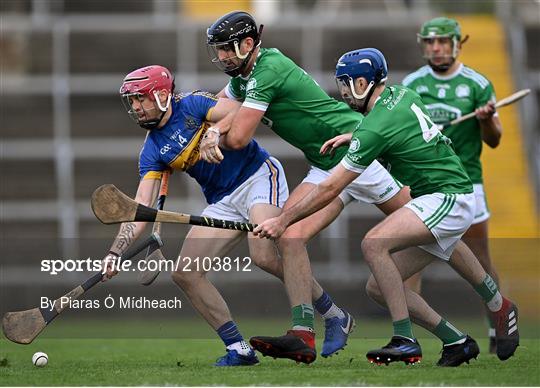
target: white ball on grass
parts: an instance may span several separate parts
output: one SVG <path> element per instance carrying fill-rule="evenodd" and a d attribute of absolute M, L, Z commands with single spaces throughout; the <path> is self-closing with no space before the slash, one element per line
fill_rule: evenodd
<path fill-rule="evenodd" d="M 48 361 L 48 357 L 46 353 L 42 352 L 36 352 L 32 357 L 32 362 L 34 365 L 35 366 L 39 367 L 43 367 L 47 365 Z"/>

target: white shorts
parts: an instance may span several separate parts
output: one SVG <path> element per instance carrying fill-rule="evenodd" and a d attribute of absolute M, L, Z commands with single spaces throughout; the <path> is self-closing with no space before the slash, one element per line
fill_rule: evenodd
<path fill-rule="evenodd" d="M 474 216 L 473 225 L 481 223 L 489 219 L 490 215 L 489 209 L 487 204 L 487 200 L 485 195 L 484 190 L 483 184 L 473 184 L 473 187 L 476 204 L 476 211 Z"/>
<path fill-rule="evenodd" d="M 217 202 L 206 207 L 202 212 L 202 216 L 211 217 L 219 219 L 241 222 L 248 222 L 250 210 L 253 205 L 260 203 L 269 204 L 282 208 L 289 195 L 288 187 L 282 164 L 276 159 L 270 156 L 261 166 L 256 172 L 234 191 Z"/>
<path fill-rule="evenodd" d="M 449 259 L 457 243 L 469 228 L 474 218 L 475 210 L 475 198 L 474 193 L 462 194 L 449 194 L 435 193 L 421 196 L 413 199 L 404 206 L 413 211 L 423 222 L 428 228 L 436 239 L 436 243 L 420 246 L 424 250 L 444 260 Z"/>
<path fill-rule="evenodd" d="M 393 178 L 390 173 L 376 160 L 369 165 L 365 171 L 342 191 L 339 196 L 345 206 L 354 200 L 364 202 L 370 204 L 377 204 L 384 203 L 398 193 L 403 186 L 400 182 Z M 302 183 L 312 183 L 316 185 L 325 180 L 333 171 L 336 167 L 329 170 L 328 171 L 312 166 Z"/>

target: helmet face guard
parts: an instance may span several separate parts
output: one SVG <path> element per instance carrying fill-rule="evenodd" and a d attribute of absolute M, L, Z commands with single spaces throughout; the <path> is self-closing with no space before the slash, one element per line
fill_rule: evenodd
<path fill-rule="evenodd" d="M 260 37 L 262 33 L 262 24 L 258 29 L 254 19 L 250 14 L 240 11 L 235 11 L 221 17 L 207 29 L 207 48 L 211 61 L 222 71 L 232 77 L 235 77 L 244 73 L 252 56 L 254 51 L 261 45 Z M 254 43 L 253 48 L 248 52 L 243 55 L 240 51 L 240 44 L 248 37 L 253 39 Z"/>
<path fill-rule="evenodd" d="M 173 94 L 169 93 L 167 101 L 164 107 L 160 102 L 158 92 L 155 90 L 153 97 L 139 93 L 125 93 L 121 95 L 121 98 L 123 105 L 131 119 L 141 127 L 148 130 L 156 128 L 160 123 L 168 109 Z M 152 103 L 152 107 L 145 107 L 145 101 L 147 97 Z"/>
<path fill-rule="evenodd" d="M 129 115 L 138 125 L 145 129 L 153 129 L 158 127 L 170 106 L 172 95 L 174 88 L 174 79 L 169 70 L 161 66 L 155 65 L 135 70 L 126 76 L 120 89 L 120 93 L 123 104 Z M 167 91 L 168 95 L 164 106 L 159 97 L 161 91 Z"/>
<path fill-rule="evenodd" d="M 245 69 L 254 50 L 258 45 L 253 48 L 250 52 L 242 55 L 240 51 L 240 43 L 238 39 L 233 39 L 235 40 L 219 43 L 207 43 L 207 50 L 212 63 L 222 71 L 232 77 L 240 75 Z"/>
<path fill-rule="evenodd" d="M 429 36 L 425 37 L 418 34 L 417 40 L 420 45 L 423 57 L 427 62 L 432 69 L 439 72 L 445 72 L 453 65 L 456 60 L 459 53 L 459 41 L 456 36 L 440 35 Z M 428 54 L 427 46 L 431 44 L 436 39 L 447 39 L 451 42 L 452 48 L 451 54 L 443 55 L 445 62 L 438 64 L 434 63 L 434 57 L 432 54 Z"/>
<path fill-rule="evenodd" d="M 454 63 L 459 53 L 460 44 L 466 41 L 468 36 L 461 42 L 461 30 L 457 21 L 453 19 L 442 17 L 438 17 L 426 22 L 422 27 L 420 33 L 417 34 L 417 41 L 421 48 L 423 57 L 434 71 L 443 72 L 447 71 Z M 433 55 L 427 54 L 427 46 L 432 43 L 435 39 L 451 41 L 452 49 L 451 55 L 444 55 L 445 62 L 438 64 L 433 62 Z"/>
<path fill-rule="evenodd" d="M 344 102 L 352 109 L 363 114 L 362 109 L 364 104 L 362 100 L 366 97 L 374 82 L 371 82 L 365 92 L 360 95 L 356 92 L 353 78 L 346 74 L 344 74 L 339 77 L 336 77 L 335 79 L 338 90 Z"/>

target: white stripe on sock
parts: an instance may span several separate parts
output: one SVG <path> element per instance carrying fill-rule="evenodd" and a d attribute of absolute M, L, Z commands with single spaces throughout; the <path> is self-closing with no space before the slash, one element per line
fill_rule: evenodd
<path fill-rule="evenodd" d="M 502 297 L 499 291 L 497 291 L 497 292 L 493 298 L 487 303 L 487 307 L 488 307 L 490 311 L 495 312 L 499 311 L 501 309 L 503 301 Z"/>
<path fill-rule="evenodd" d="M 332 304 L 332 305 L 328 311 L 324 314 L 321 316 L 326 320 L 335 317 L 337 317 L 341 319 L 345 317 L 345 315 L 341 309 L 339 307 L 334 304 Z"/>
<path fill-rule="evenodd" d="M 508 335 L 512 334 L 513 332 L 517 330 L 517 326 L 514 326 L 510 328 L 508 332 Z"/>

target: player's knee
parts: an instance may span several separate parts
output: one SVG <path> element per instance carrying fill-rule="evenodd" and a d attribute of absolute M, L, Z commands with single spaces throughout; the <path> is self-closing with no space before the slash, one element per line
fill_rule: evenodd
<path fill-rule="evenodd" d="M 188 287 L 196 282 L 203 274 L 193 271 L 188 271 L 179 270 L 171 272 L 171 276 L 175 283 L 182 288 Z"/>
<path fill-rule="evenodd" d="M 281 280 L 283 279 L 283 275 L 282 264 L 280 260 L 278 259 L 276 255 L 269 254 L 265 255 L 261 255 L 257 255 L 252 257 L 253 260 L 258 267 L 268 273 L 275 276 Z"/>
<path fill-rule="evenodd" d="M 364 258 L 368 263 L 376 259 L 387 249 L 384 242 L 384 239 L 374 237 L 370 237 L 366 235 L 366 237 L 362 240 L 361 247 L 362 252 Z"/>

